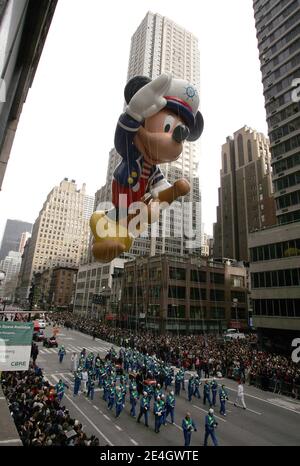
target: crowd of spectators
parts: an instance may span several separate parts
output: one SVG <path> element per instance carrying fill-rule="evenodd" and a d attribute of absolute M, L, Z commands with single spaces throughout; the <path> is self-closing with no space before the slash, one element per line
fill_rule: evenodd
<path fill-rule="evenodd" d="M 235 378 L 243 378 L 250 384 L 254 384 L 265 390 L 270 390 L 291 395 L 297 398 L 300 394 L 300 367 L 289 357 L 261 350 L 258 346 L 256 336 L 252 334 L 246 335 L 246 339 L 227 341 L 215 335 L 161 335 L 139 330 L 137 333 L 134 329 L 127 329 L 106 325 L 92 319 L 85 319 L 70 313 L 66 313 L 54 314 L 52 319 L 59 325 L 63 325 L 97 337 L 120 346 L 135 348 L 144 354 L 155 355 L 161 360 L 179 367 L 183 366 L 188 369 L 201 369 L 204 374 L 216 375 L 219 371 L 224 376 Z"/>
<path fill-rule="evenodd" d="M 99 440 L 94 436 L 88 437 L 83 431 L 82 424 L 77 420 L 71 418 L 69 411 L 59 403 L 55 389 L 49 382 L 44 379 L 41 369 L 31 363 L 29 371 L 11 372 L 2 372 L 2 388 L 9 404 L 9 408 L 24 446 L 95 446 L 99 445 Z"/>

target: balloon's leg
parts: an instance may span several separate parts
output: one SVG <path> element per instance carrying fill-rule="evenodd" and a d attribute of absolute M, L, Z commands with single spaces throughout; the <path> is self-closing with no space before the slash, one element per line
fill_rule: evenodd
<path fill-rule="evenodd" d="M 92 249 L 93 254 L 96 260 L 106 263 L 111 261 L 122 253 L 129 250 L 134 240 L 129 236 L 127 228 L 114 221 L 107 217 L 104 211 L 93 212 L 90 221 L 90 225 L 94 238 Z"/>

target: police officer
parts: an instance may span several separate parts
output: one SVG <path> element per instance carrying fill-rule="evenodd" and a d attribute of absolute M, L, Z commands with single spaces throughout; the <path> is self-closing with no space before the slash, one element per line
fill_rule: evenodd
<path fill-rule="evenodd" d="M 155 417 L 155 433 L 159 433 L 160 426 L 161 426 L 163 418 L 162 407 L 160 396 L 158 395 L 154 404 L 154 408 L 153 410 Z"/>
<path fill-rule="evenodd" d="M 124 407 L 123 396 L 122 389 L 121 387 L 117 387 L 115 392 L 115 396 L 116 414 L 116 419 L 120 415 Z"/>
<path fill-rule="evenodd" d="M 191 416 L 189 412 L 187 412 L 185 417 L 182 421 L 182 426 L 184 437 L 185 442 L 184 446 L 189 446 L 191 441 L 191 435 L 192 431 L 197 431 L 196 427 L 193 420 L 192 421 Z"/>
<path fill-rule="evenodd" d="M 219 391 L 220 405 L 220 414 L 226 416 L 226 409 L 225 405 L 227 399 L 228 401 L 228 395 L 226 389 L 225 391 L 225 386 L 223 383 L 222 386 Z"/>
<path fill-rule="evenodd" d="M 150 403 L 147 392 L 145 391 L 144 390 L 140 403 L 140 412 L 137 421 L 139 423 L 142 416 L 144 414 L 145 423 L 146 427 L 149 427 L 148 420 L 150 405 Z"/>
<path fill-rule="evenodd" d="M 213 378 L 212 385 L 211 384 L 212 396 L 212 404 L 215 408 L 216 404 L 216 400 L 218 388 L 218 384 L 215 378 Z"/>
<path fill-rule="evenodd" d="M 171 417 L 171 423 L 174 424 L 174 419 L 175 401 L 174 392 L 172 391 L 170 391 L 167 397 L 166 402 L 166 421 L 170 413 Z"/>
<path fill-rule="evenodd" d="M 218 446 L 217 437 L 216 439 L 215 432 L 215 428 L 216 428 L 218 424 L 214 416 L 214 411 L 211 407 L 208 412 L 208 414 L 205 418 L 205 431 L 204 446 L 207 446 L 208 437 L 211 436 L 214 446 Z"/>
<path fill-rule="evenodd" d="M 212 406 L 210 394 L 210 385 L 208 381 L 209 380 L 206 380 L 203 389 L 203 404 L 206 405 L 206 399 L 211 407 Z"/>

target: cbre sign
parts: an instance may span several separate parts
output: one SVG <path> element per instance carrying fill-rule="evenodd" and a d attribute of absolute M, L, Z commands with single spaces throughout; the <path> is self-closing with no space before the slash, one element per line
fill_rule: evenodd
<path fill-rule="evenodd" d="M 0 371 L 15 371 L 28 370 L 31 352 L 31 348 L 33 332 L 33 322 L 23 323 L 25 322 L 0 322 Z"/>

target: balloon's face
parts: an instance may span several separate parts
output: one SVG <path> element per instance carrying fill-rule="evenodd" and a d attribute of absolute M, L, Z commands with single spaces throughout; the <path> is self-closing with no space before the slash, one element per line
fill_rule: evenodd
<path fill-rule="evenodd" d="M 152 165 L 175 161 L 180 155 L 182 153 L 184 140 L 179 141 L 181 137 L 174 139 L 174 130 L 179 126 L 185 128 L 183 120 L 177 115 L 166 108 L 158 113 L 146 119 L 144 125 L 140 127 L 137 134 L 134 139 L 134 143 L 138 149 L 143 155 L 146 161 Z"/>

